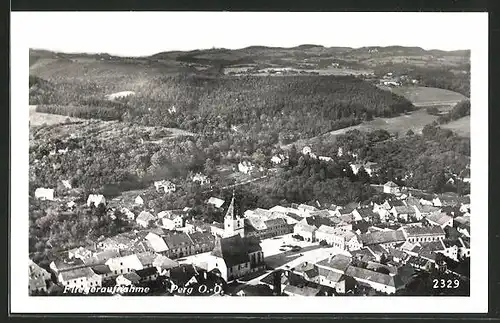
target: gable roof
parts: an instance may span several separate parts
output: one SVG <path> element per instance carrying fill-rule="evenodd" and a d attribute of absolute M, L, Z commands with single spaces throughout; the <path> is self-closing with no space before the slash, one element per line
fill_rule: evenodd
<path fill-rule="evenodd" d="M 234 235 L 236 236 L 220 238 L 216 239 L 214 250 L 212 251 L 212 255 L 221 258 L 225 261 L 227 266 L 233 266 L 235 265 L 249 262 L 249 254 L 255 252 L 262 250 L 258 240 L 253 238 L 247 237 L 243 238 L 239 235 Z"/>
<path fill-rule="evenodd" d="M 317 266 L 322 267 L 324 267 L 339 270 L 337 271 L 345 272 L 346 268 L 350 265 L 352 258 L 341 254 L 334 255 L 336 256 L 326 258 L 318 262 L 317 261 Z"/>
<path fill-rule="evenodd" d="M 150 232 L 149 232 L 145 238 L 150 244 L 152 248 L 155 252 L 163 252 L 168 250 L 169 249 L 167 245 L 164 240 L 158 235 L 154 233 Z"/>
<path fill-rule="evenodd" d="M 403 229 L 407 234 L 409 236 L 428 236 L 441 235 L 445 235 L 445 233 L 443 229 L 439 226 L 414 226 L 408 225 L 403 227 Z"/>
<path fill-rule="evenodd" d="M 395 285 L 393 277 L 389 275 L 369 270 L 353 266 L 349 266 L 346 271 L 346 275 L 350 276 L 356 279 L 360 279 L 381 284 L 388 286 L 395 287 Z"/>
<path fill-rule="evenodd" d="M 389 231 L 380 231 L 368 233 L 361 235 L 361 240 L 363 243 L 363 245 L 371 245 L 387 243 L 398 242 L 402 242 L 406 240 L 404 234 L 401 230 L 393 230 Z"/>
<path fill-rule="evenodd" d="M 223 205 L 225 201 L 221 199 L 214 197 L 210 197 L 207 203 L 210 204 L 214 205 L 215 207 L 219 208 Z"/>
<path fill-rule="evenodd" d="M 193 242 L 189 236 L 189 235 L 183 232 L 171 231 L 166 234 L 166 235 L 162 237 L 164 241 L 170 250 L 180 248 L 188 247 L 193 245 Z"/>
<path fill-rule="evenodd" d="M 394 209 L 398 214 L 415 214 L 416 212 L 414 208 L 413 207 L 405 206 L 395 206 Z"/>
<path fill-rule="evenodd" d="M 63 280 L 66 281 L 82 278 L 89 278 L 93 276 L 95 274 L 90 267 L 81 267 L 83 268 L 78 268 L 64 271 L 60 272 L 60 276 L 61 275 Z"/>
<path fill-rule="evenodd" d="M 169 258 L 165 256 L 161 255 L 157 255 L 153 262 L 153 266 L 162 268 L 163 269 L 169 269 L 177 267 L 179 267 L 179 263 L 176 261 L 172 260 Z"/>
<path fill-rule="evenodd" d="M 146 211 L 143 211 L 137 216 L 136 221 L 140 221 L 149 222 L 155 220 L 155 218 L 151 213 Z"/>
<path fill-rule="evenodd" d="M 301 296 L 316 296 L 320 291 L 319 289 L 306 286 L 300 287 L 299 287 L 292 285 L 288 285 L 282 290 L 286 293 L 289 293 Z"/>
<path fill-rule="evenodd" d="M 426 219 L 430 221 L 439 224 L 437 225 L 442 225 L 448 222 L 453 219 L 453 218 L 449 216 L 445 213 L 441 213 L 438 212 L 434 213 L 433 213 L 426 217 Z"/>

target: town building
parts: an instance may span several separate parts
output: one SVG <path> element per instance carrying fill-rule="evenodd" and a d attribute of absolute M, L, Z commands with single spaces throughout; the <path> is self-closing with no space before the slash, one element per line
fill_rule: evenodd
<path fill-rule="evenodd" d="M 80 289 L 84 293 L 88 293 L 89 289 L 93 287 L 98 287 L 102 286 L 102 280 L 101 276 L 95 273 L 91 268 L 87 267 L 80 268 L 72 269 L 69 270 L 61 271 L 58 276 L 58 281 L 61 285 L 70 289 Z"/>
<path fill-rule="evenodd" d="M 401 284 L 398 284 L 397 276 L 393 276 L 353 266 L 349 266 L 346 271 L 346 275 L 353 277 L 357 281 L 363 284 L 366 284 L 375 290 L 381 292 L 388 294 L 394 294 L 399 289 L 405 287 Z"/>
<path fill-rule="evenodd" d="M 441 240 L 445 238 L 445 233 L 443 229 L 439 226 L 425 226 L 411 225 L 407 225 L 402 228 L 402 232 L 403 231 L 407 241 L 412 242 L 429 242 L 434 241 Z"/>
<path fill-rule="evenodd" d="M 29 295 L 35 294 L 41 292 L 47 292 L 47 283 L 51 278 L 51 274 L 47 271 L 36 264 L 29 258 Z"/>
<path fill-rule="evenodd" d="M 426 220 L 432 225 L 439 226 L 444 229 L 446 227 L 453 227 L 453 218 L 449 216 L 445 213 L 437 212 L 435 212 L 426 217 Z"/>
<path fill-rule="evenodd" d="M 403 243 L 407 240 L 403 231 L 401 230 L 389 230 L 385 231 L 382 231 L 367 233 L 360 236 L 363 246 L 380 245 L 387 247 L 394 247 L 399 244 Z"/>

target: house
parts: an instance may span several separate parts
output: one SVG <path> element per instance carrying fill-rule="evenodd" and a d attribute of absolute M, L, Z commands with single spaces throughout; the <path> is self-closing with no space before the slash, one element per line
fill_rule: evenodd
<path fill-rule="evenodd" d="M 469 258 L 470 256 L 470 240 L 466 238 L 459 238 L 461 245 L 458 250 L 458 255 L 460 259 Z"/>
<path fill-rule="evenodd" d="M 129 272 L 124 274 L 120 275 L 116 278 L 116 285 L 119 286 L 134 286 L 140 283 L 141 277 L 135 272 Z"/>
<path fill-rule="evenodd" d="M 163 254 L 167 253 L 169 249 L 163 238 L 156 234 L 151 232 L 149 232 L 146 236 L 145 238 L 149 243 L 155 253 L 159 254 Z"/>
<path fill-rule="evenodd" d="M 398 244 L 404 243 L 406 240 L 404 233 L 400 230 L 389 230 L 385 231 L 382 231 L 367 233 L 360 236 L 361 241 L 363 246 L 380 245 L 387 247 L 393 247 Z"/>
<path fill-rule="evenodd" d="M 412 221 L 416 220 L 416 212 L 414 208 L 407 206 L 394 206 L 390 211 L 392 214 L 396 219 L 400 219 L 406 221 Z"/>
<path fill-rule="evenodd" d="M 45 200 L 54 200 L 54 189 L 44 188 L 37 188 L 35 191 L 35 197 L 36 199 Z"/>
<path fill-rule="evenodd" d="M 362 246 L 357 235 L 352 231 L 341 228 L 335 228 L 325 225 L 321 225 L 315 233 L 315 239 L 319 241 L 324 240 L 330 245 L 343 250 L 359 250 Z"/>
<path fill-rule="evenodd" d="M 170 181 L 163 180 L 161 181 L 155 181 L 154 184 L 156 191 L 160 193 L 168 194 L 176 191 L 176 185 Z"/>
<path fill-rule="evenodd" d="M 245 161 L 243 161 L 238 164 L 238 171 L 245 174 L 249 174 L 253 171 L 255 167 L 254 166 L 251 162 Z"/>
<path fill-rule="evenodd" d="M 443 250 L 440 252 L 444 255 L 449 258 L 454 260 L 455 261 L 459 261 L 460 252 L 459 251 L 463 246 L 463 242 L 458 239 L 454 240 L 450 240 L 444 239 L 445 240 L 440 240 L 443 246 Z"/>
<path fill-rule="evenodd" d="M 208 266 L 208 270 L 212 270 L 216 268 L 220 272 L 220 276 L 227 282 L 231 281 L 250 273 L 262 270 L 265 268 L 263 251 L 258 240 L 251 237 L 242 237 L 239 235 L 235 235 L 229 237 L 217 238 L 214 249 L 211 254 L 215 258 Z"/>
<path fill-rule="evenodd" d="M 60 272 L 70 270 L 81 268 L 86 266 L 84 262 L 80 259 L 76 258 L 72 259 L 57 259 L 51 262 L 49 266 L 50 270 L 57 276 Z"/>
<path fill-rule="evenodd" d="M 400 193 L 400 190 L 398 185 L 391 181 L 389 181 L 383 185 L 383 192 L 387 194 L 396 194 Z"/>
<path fill-rule="evenodd" d="M 134 203 L 137 205 L 143 205 L 144 203 L 144 199 L 139 195 L 135 198 Z"/>
<path fill-rule="evenodd" d="M 161 219 L 161 223 L 163 227 L 169 230 L 173 230 L 177 228 L 181 228 L 184 227 L 185 223 L 186 212 L 182 210 L 171 210 L 167 211 L 163 211 L 159 213 L 158 214 L 158 218 Z"/>
<path fill-rule="evenodd" d="M 297 208 L 299 212 L 300 215 L 306 216 L 310 215 L 311 212 L 318 211 L 318 210 L 316 207 L 304 204 L 299 204 Z"/>
<path fill-rule="evenodd" d="M 135 272 L 139 277 L 139 282 L 142 283 L 147 282 L 154 281 L 158 278 L 159 274 L 155 266 L 151 267 L 145 268 L 144 269 L 138 270 Z"/>
<path fill-rule="evenodd" d="M 437 207 L 435 207 L 431 205 L 423 205 L 419 203 L 419 204 L 413 206 L 413 207 L 415 210 L 416 219 L 419 221 L 423 218 L 428 216 L 432 213 L 436 212 L 440 212 L 441 209 Z"/>
<path fill-rule="evenodd" d="M 286 220 L 282 218 L 267 219 L 263 218 L 263 219 L 255 215 L 246 218 L 247 224 L 251 227 L 248 235 L 256 236 L 261 239 L 265 239 L 278 236 L 284 235 L 292 232 L 292 226 L 288 224 Z"/>
<path fill-rule="evenodd" d="M 94 253 L 93 255 L 89 257 L 81 258 L 84 262 L 86 266 L 91 266 L 100 264 L 104 264 L 110 259 L 121 257 L 121 254 L 118 248 L 115 249 L 109 249 L 99 252 Z"/>
<path fill-rule="evenodd" d="M 466 237 L 470 238 L 470 216 L 458 216 L 453 219 L 453 225 L 457 230 L 459 233 Z"/>
<path fill-rule="evenodd" d="M 92 204 L 93 205 L 96 207 L 100 205 L 101 204 L 106 205 L 106 200 L 103 195 L 99 194 L 90 194 L 88 197 L 87 201 L 87 205 L 89 208 Z"/>
<path fill-rule="evenodd" d="M 351 163 L 350 166 L 353 173 L 353 174 L 357 175 L 360 169 L 363 168 L 369 176 L 371 176 L 375 173 L 377 164 L 372 162 L 368 162 L 366 163 Z"/>
<path fill-rule="evenodd" d="M 434 241 L 441 240 L 445 238 L 445 232 L 442 227 L 438 226 L 425 226 L 411 225 L 407 225 L 402 228 L 402 232 L 403 231 L 407 241 L 412 242 L 429 242 Z"/>
<path fill-rule="evenodd" d="M 178 232 L 172 231 L 163 236 L 163 239 L 167 245 L 168 249 L 166 256 L 172 259 L 185 257 L 193 254 L 193 249 L 194 245 L 189 235 L 183 232 Z"/>
<path fill-rule="evenodd" d="M 47 286 L 46 282 L 51 279 L 51 274 L 47 271 L 36 264 L 30 259 L 28 264 L 29 268 L 29 294 L 31 295 L 40 292 L 47 292 Z"/>
<path fill-rule="evenodd" d="M 353 266 L 349 266 L 346 271 L 346 275 L 350 276 L 359 282 L 368 285 L 375 290 L 388 294 L 393 294 L 400 288 L 404 287 L 402 283 L 398 285 L 398 279 L 395 277 L 390 275 L 377 272 Z"/>
<path fill-rule="evenodd" d="M 353 210 L 352 214 L 355 221 L 359 221 L 363 220 L 367 222 L 373 223 L 380 222 L 380 214 L 374 212 L 373 209 L 366 207 L 362 208 L 357 208 Z"/>
<path fill-rule="evenodd" d="M 210 226 L 210 231 L 212 235 L 217 236 L 224 236 L 225 229 L 223 224 L 217 222 L 213 222 Z"/>
<path fill-rule="evenodd" d="M 66 204 L 67 208 L 72 209 L 75 207 L 76 207 L 76 203 L 73 201 L 71 201 Z"/>
<path fill-rule="evenodd" d="M 210 197 L 207 203 L 208 204 L 212 205 L 217 208 L 221 208 L 225 201 L 221 199 L 214 197 Z"/>
<path fill-rule="evenodd" d="M 415 268 L 422 270 L 428 271 L 429 269 L 433 267 L 433 262 L 427 259 L 416 256 L 411 256 L 407 261 L 406 263 L 412 267 Z"/>
<path fill-rule="evenodd" d="M 95 274 L 100 276 L 103 284 L 106 282 L 112 281 L 115 276 L 116 278 L 116 274 L 110 269 L 110 267 L 104 264 L 99 264 L 97 265 L 91 266 L 91 268 L 94 272 Z"/>
<path fill-rule="evenodd" d="M 109 267 L 113 274 L 117 275 L 127 273 L 134 271 L 139 270 L 144 268 L 141 262 L 136 254 L 132 254 L 126 256 L 115 258 L 110 259 L 106 261 L 105 265 L 110 266 Z"/>
<path fill-rule="evenodd" d="M 274 165 L 281 164 L 284 160 L 284 156 L 282 156 L 274 155 L 271 159 L 271 163 L 276 164 Z"/>
<path fill-rule="evenodd" d="M 169 258 L 162 255 L 157 255 L 153 262 L 153 266 L 156 268 L 159 275 L 164 276 L 170 276 L 170 270 L 173 268 L 179 267 L 179 263 L 176 261 L 172 260 Z"/>
<path fill-rule="evenodd" d="M 306 219 L 304 219 L 294 225 L 293 233 L 300 236 L 306 240 L 307 241 L 315 241 L 315 233 L 317 229 L 317 227 L 313 225 L 308 224 Z"/>
<path fill-rule="evenodd" d="M 211 234 L 208 232 L 195 232 L 188 235 L 193 243 L 192 251 L 194 254 L 208 252 L 214 249 L 215 245 L 215 237 Z"/>
<path fill-rule="evenodd" d="M 76 258 L 74 259 L 79 259 L 83 261 L 86 259 L 91 257 L 92 255 L 92 251 L 91 251 L 86 248 L 82 247 L 77 247 L 79 248 L 76 248 L 68 250 L 68 258 L 71 259 Z"/>
<path fill-rule="evenodd" d="M 81 268 L 73 269 L 62 271 L 58 274 L 58 282 L 63 286 L 68 289 L 74 289 L 82 292 L 83 293 L 88 293 L 90 288 L 94 287 L 98 287 L 102 286 L 102 277 L 94 272 L 91 268 L 87 267 L 83 267 Z"/>
<path fill-rule="evenodd" d="M 401 250 L 391 247 L 387 247 L 386 249 L 388 252 L 389 258 L 393 261 L 397 263 L 405 263 L 405 262 L 409 257 L 409 255 Z"/>
<path fill-rule="evenodd" d="M 146 228 L 151 225 L 152 222 L 156 219 L 150 212 L 146 211 L 142 211 L 137 217 L 136 220 L 137 224 L 145 228 Z"/>
<path fill-rule="evenodd" d="M 320 273 L 322 269 L 335 272 L 339 274 L 345 274 L 346 270 L 349 266 L 351 264 L 352 258 L 341 254 L 336 254 L 336 255 L 326 258 L 316 263 L 316 266 L 320 269 Z"/>
<path fill-rule="evenodd" d="M 448 227 L 453 227 L 453 218 L 449 216 L 445 213 L 437 212 L 435 212 L 425 218 L 431 225 L 439 226 L 444 229 L 445 227 L 450 226 Z"/>
<path fill-rule="evenodd" d="M 193 183 L 194 182 L 197 182 L 202 186 L 210 183 L 210 179 L 207 176 L 200 173 L 196 173 L 192 178 Z"/>
<path fill-rule="evenodd" d="M 269 286 L 265 284 L 260 284 L 258 285 L 245 285 L 235 293 L 233 293 L 237 296 L 243 297 L 248 296 L 273 296 L 273 293 Z"/>

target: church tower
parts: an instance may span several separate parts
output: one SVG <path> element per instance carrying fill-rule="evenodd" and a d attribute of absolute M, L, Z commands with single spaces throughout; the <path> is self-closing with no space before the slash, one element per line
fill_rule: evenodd
<path fill-rule="evenodd" d="M 239 234 L 242 237 L 244 237 L 244 218 L 239 216 L 235 214 L 234 207 L 234 190 L 232 199 L 225 216 L 224 221 L 224 237 L 229 237 L 234 236 Z"/>

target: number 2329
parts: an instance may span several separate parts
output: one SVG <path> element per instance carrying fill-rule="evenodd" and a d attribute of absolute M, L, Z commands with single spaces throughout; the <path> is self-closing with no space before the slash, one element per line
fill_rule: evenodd
<path fill-rule="evenodd" d="M 455 289 L 459 287 L 460 283 L 461 282 L 457 279 L 453 280 L 449 279 L 448 280 L 442 279 L 433 279 L 433 288 L 436 289 L 441 289 L 445 288 L 450 289 Z"/>

